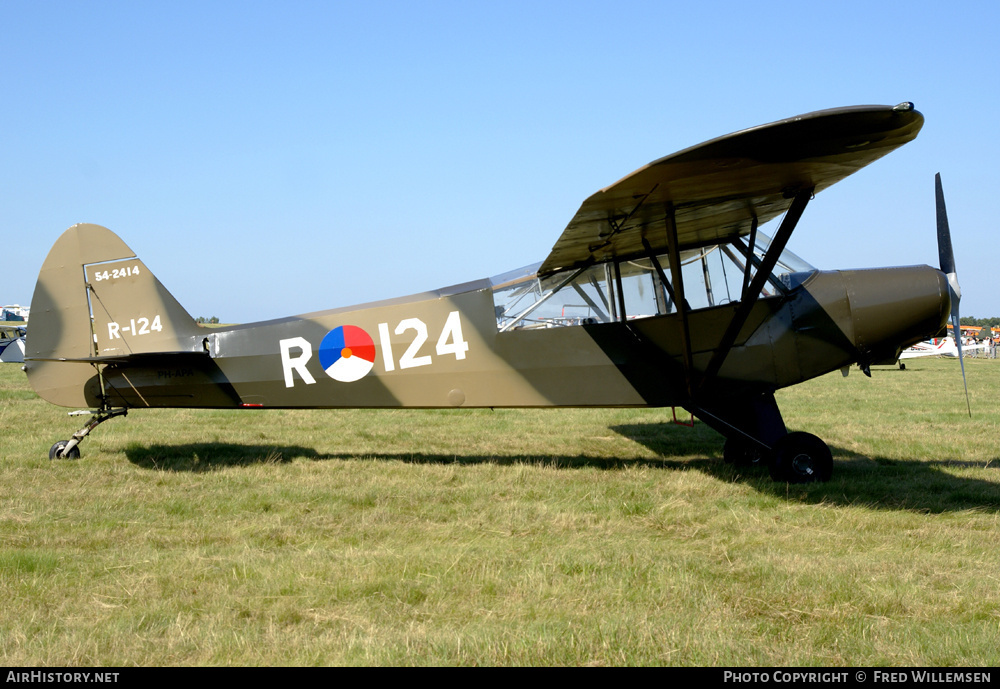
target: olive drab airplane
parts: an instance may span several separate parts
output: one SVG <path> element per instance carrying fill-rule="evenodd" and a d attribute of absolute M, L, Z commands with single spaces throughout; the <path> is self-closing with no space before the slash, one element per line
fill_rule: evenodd
<path fill-rule="evenodd" d="M 826 272 L 817 270 L 785 250 L 786 243 L 814 195 L 915 138 L 925 119 L 909 102 L 894 106 L 862 106 L 819 111 L 726 135 L 652 162 L 586 199 L 543 262 L 494 277 L 392 300 L 250 324 L 208 329 L 199 326 L 128 246 L 106 228 L 90 224 L 73 225 L 56 242 L 42 266 L 32 301 L 24 367 L 35 392 L 55 405 L 90 408 L 91 419 L 71 439 L 54 444 L 49 457 L 79 458 L 79 442 L 100 423 L 138 408 L 165 407 L 250 409 L 299 408 L 682 407 L 725 437 L 724 459 L 742 464 L 765 463 L 776 481 L 801 482 L 829 480 L 832 452 L 816 435 L 787 431 L 773 392 L 856 363 L 864 368 L 943 331 L 950 311 L 957 311 L 958 289 L 939 187 L 940 270 L 926 266 Z M 783 215 L 771 237 L 759 227 Z"/>

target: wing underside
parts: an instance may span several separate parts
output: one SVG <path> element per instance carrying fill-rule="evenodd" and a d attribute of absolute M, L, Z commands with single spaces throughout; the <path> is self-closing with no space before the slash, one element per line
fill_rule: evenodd
<path fill-rule="evenodd" d="M 811 189 L 815 194 L 915 138 L 923 123 L 923 116 L 908 103 L 897 106 L 862 106 L 820 111 L 726 135 L 650 163 L 585 200 L 538 271 L 543 275 L 574 267 L 618 259 L 626 259 L 668 250 L 668 221 L 674 220 L 679 251 L 728 241 L 750 233 L 753 223 L 762 224 L 788 211 L 796 195 Z"/>

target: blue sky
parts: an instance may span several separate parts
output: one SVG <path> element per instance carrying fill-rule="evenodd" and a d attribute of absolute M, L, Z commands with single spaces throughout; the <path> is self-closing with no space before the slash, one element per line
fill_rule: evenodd
<path fill-rule="evenodd" d="M 828 107 L 913 101 L 927 119 L 919 139 L 823 193 L 811 203 L 789 246 L 804 258 L 825 269 L 937 263 L 933 197 L 933 173 L 943 176 L 963 297 L 963 315 L 1000 315 L 993 208 L 1000 193 L 996 120 L 1000 98 L 1000 2 L 881 2 L 467 2 L 4 2 L 0 7 L 0 230 L 6 244 L 0 303 L 29 303 L 40 264 L 57 236 L 75 222 L 97 222 L 119 233 L 192 314 L 242 323 L 387 298 L 488 276 L 543 259 L 584 198 L 651 160 L 728 132 Z"/>

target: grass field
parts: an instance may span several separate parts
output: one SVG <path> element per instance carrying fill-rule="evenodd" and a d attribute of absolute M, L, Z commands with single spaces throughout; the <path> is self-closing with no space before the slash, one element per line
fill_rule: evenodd
<path fill-rule="evenodd" d="M 34 396 L 17 364 L 0 365 L 0 661 L 5 665 L 814 665 L 996 665 L 1000 658 L 1000 361 L 967 360 L 973 419 L 966 414 L 957 360 L 924 360 L 843 379 L 838 373 L 778 393 L 789 429 L 810 431 L 828 440 L 835 458 L 834 479 L 819 486 L 772 484 L 765 470 L 737 470 L 721 461 L 722 439 L 699 423 L 692 429 L 665 424 L 670 410 L 394 411 L 138 411 L 104 425 L 84 442 L 79 461 L 48 461 L 47 449 L 82 423 Z"/>

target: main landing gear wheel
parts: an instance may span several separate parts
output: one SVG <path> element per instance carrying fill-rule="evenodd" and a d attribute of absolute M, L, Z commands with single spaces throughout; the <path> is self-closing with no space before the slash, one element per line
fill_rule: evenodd
<path fill-rule="evenodd" d="M 723 452 L 723 458 L 725 463 L 732 464 L 737 467 L 752 467 L 759 466 L 765 458 L 764 450 L 760 446 L 737 437 L 733 436 L 726 439 Z"/>
<path fill-rule="evenodd" d="M 832 477 L 832 454 L 826 443 L 816 436 L 805 432 L 792 432 L 779 439 L 775 444 L 769 467 L 770 474 L 773 480 L 780 482 L 795 483 L 826 482 Z"/>
<path fill-rule="evenodd" d="M 66 456 L 62 456 L 62 452 L 69 442 L 65 440 L 62 440 L 55 443 L 49 450 L 49 459 L 79 459 L 81 455 L 78 445 L 71 448 Z"/>

